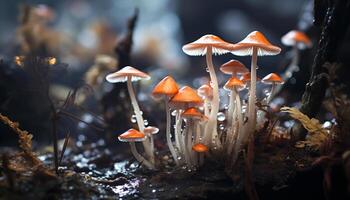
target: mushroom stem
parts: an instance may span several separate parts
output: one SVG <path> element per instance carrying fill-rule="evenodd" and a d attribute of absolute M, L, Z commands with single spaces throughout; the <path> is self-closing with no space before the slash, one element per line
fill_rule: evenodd
<path fill-rule="evenodd" d="M 166 118 L 166 137 L 168 146 L 172 156 L 177 166 L 179 165 L 176 152 L 171 139 L 171 118 L 170 109 L 168 103 L 168 99 L 165 99 Z"/>
<path fill-rule="evenodd" d="M 204 100 L 204 115 L 207 116 L 209 115 L 209 107 L 210 103 L 208 99 L 206 97 Z"/>
<path fill-rule="evenodd" d="M 251 79 L 248 104 L 248 126 L 250 130 L 249 129 L 247 133 L 244 137 L 242 142 L 245 142 L 247 138 L 254 134 L 255 130 L 256 118 L 256 105 L 255 107 L 256 99 L 256 78 L 257 58 L 257 50 L 259 50 L 255 47 L 253 47 L 253 52 L 251 62 Z"/>
<path fill-rule="evenodd" d="M 215 126 L 217 118 L 217 114 L 219 109 L 219 92 L 218 83 L 217 79 L 212 60 L 212 47 L 208 46 L 206 52 L 206 58 L 207 66 L 209 70 L 210 79 L 211 81 L 211 85 L 213 89 L 213 98 L 211 102 L 211 109 L 209 119 L 206 128 L 205 134 L 205 138 L 204 142 L 209 144 L 209 146 L 211 146 L 211 142 L 207 140 L 214 138 L 217 138 L 215 137 L 217 134 L 217 130 Z"/>
<path fill-rule="evenodd" d="M 234 104 L 235 96 L 233 91 L 230 91 L 229 103 L 227 113 L 227 117 L 228 127 L 232 127 L 234 125 L 230 122 L 232 122 L 234 107 Z"/>
<path fill-rule="evenodd" d="M 291 62 L 283 74 L 282 77 L 283 80 L 287 80 L 291 78 L 294 72 L 298 70 L 299 56 L 300 58 L 299 51 L 297 45 L 294 45 L 292 51 L 293 57 Z M 274 96 L 274 95 L 279 93 L 283 87 L 285 85 L 279 84 L 281 85 L 276 86 L 274 94 L 270 94 L 272 95 L 271 100 Z"/>
<path fill-rule="evenodd" d="M 235 147 L 234 156 L 238 152 L 241 146 L 243 141 L 242 140 L 244 137 L 243 128 L 242 130 L 243 124 L 243 119 L 241 106 L 241 102 L 239 94 L 236 94 L 236 105 L 237 111 L 236 109 L 236 114 L 235 119 L 237 116 L 238 121 L 237 125 L 235 128 L 237 140 L 235 142 L 235 138 L 233 137 L 231 141 L 232 144 L 235 144 L 235 145 L 232 145 L 230 149 L 229 148 L 229 152 L 233 152 L 232 151 L 233 146 Z M 237 92 L 235 88 L 235 93 Z"/>
<path fill-rule="evenodd" d="M 127 84 L 128 92 L 130 97 L 131 103 L 133 107 L 136 118 L 137 123 L 138 125 L 139 131 L 143 132 L 145 127 L 144 125 L 144 121 L 138 104 L 137 101 L 132 85 L 131 78 L 131 76 L 128 76 L 127 79 Z M 149 138 L 146 139 L 146 140 L 142 142 L 143 144 L 143 146 L 147 155 L 150 159 L 153 164 L 154 162 L 154 156 L 150 142 Z M 153 137 L 151 134 L 149 137 Z"/>
<path fill-rule="evenodd" d="M 154 165 L 147 160 L 141 155 L 138 152 L 135 145 L 135 142 L 129 142 L 132 154 L 133 154 L 135 158 L 138 162 L 143 164 L 150 169 L 154 169 Z"/>
<path fill-rule="evenodd" d="M 268 96 L 266 100 L 266 103 L 269 104 L 274 95 L 276 86 L 276 83 L 272 83 L 271 88 L 270 94 Z"/>
<path fill-rule="evenodd" d="M 181 145 L 183 154 L 185 158 L 185 160 L 188 166 L 190 166 L 191 160 L 190 161 L 190 156 L 187 149 L 188 139 L 189 141 L 190 124 L 188 120 L 190 120 L 189 118 L 186 123 L 186 125 L 184 131 L 182 135 Z"/>

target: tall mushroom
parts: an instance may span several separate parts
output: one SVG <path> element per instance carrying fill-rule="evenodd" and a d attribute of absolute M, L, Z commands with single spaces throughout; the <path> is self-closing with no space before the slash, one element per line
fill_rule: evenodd
<path fill-rule="evenodd" d="M 251 63 L 251 79 L 249 91 L 248 110 L 248 123 L 247 127 L 251 128 L 251 131 L 245 137 L 247 138 L 255 132 L 256 114 L 256 105 L 255 107 L 256 99 L 256 78 L 257 60 L 257 56 L 276 55 L 280 53 L 281 49 L 278 47 L 271 44 L 266 38 L 263 34 L 257 31 L 253 31 L 241 41 L 236 44 L 232 45 L 231 53 L 238 56 L 252 56 Z"/>
<path fill-rule="evenodd" d="M 159 82 L 154 88 L 152 92 L 152 96 L 157 99 L 163 98 L 165 103 L 166 115 L 166 137 L 168 146 L 176 164 L 179 165 L 179 161 L 178 161 L 176 152 L 171 139 L 171 118 L 170 109 L 168 104 L 171 97 L 172 97 L 177 93 L 179 89 L 177 84 L 175 80 L 170 76 L 167 76 Z"/>
<path fill-rule="evenodd" d="M 231 77 L 235 77 L 238 75 L 249 73 L 249 70 L 245 67 L 246 66 L 237 60 L 233 60 L 233 59 L 221 65 L 220 70 L 222 72 L 225 74 L 231 75 Z M 234 92 L 230 90 L 229 106 L 228 107 L 227 113 L 228 122 L 228 126 L 231 126 L 233 112 L 234 108 L 234 104 L 235 96 L 233 93 Z"/>
<path fill-rule="evenodd" d="M 129 142 L 132 154 L 133 154 L 137 161 L 143 164 L 150 169 L 154 169 L 154 165 L 146 159 L 140 154 L 138 152 L 135 145 L 135 142 L 140 142 L 145 140 L 146 139 L 146 135 L 134 129 L 129 129 L 129 130 L 118 136 L 118 139 L 123 142 Z"/>
<path fill-rule="evenodd" d="M 184 154 L 186 162 L 189 163 L 189 157 L 186 153 L 185 149 L 186 147 L 184 139 L 185 139 L 183 135 L 181 133 L 182 116 L 181 115 L 182 111 L 180 110 L 185 110 L 188 108 L 193 107 L 200 106 L 204 103 L 203 102 L 202 98 L 197 94 L 195 90 L 188 86 L 184 86 L 179 90 L 177 94 L 172 97 L 170 101 L 170 107 L 174 108 L 174 109 L 178 110 L 177 114 L 175 127 L 176 127 L 175 133 L 175 137 L 177 140 L 177 146 L 180 151 Z"/>
<path fill-rule="evenodd" d="M 133 106 L 134 112 L 139 130 L 143 132 L 145 127 L 143 118 L 136 98 L 135 93 L 132 86 L 132 82 L 137 81 L 142 79 L 147 80 L 151 78 L 149 75 L 134 68 L 130 66 L 127 66 L 116 72 L 109 74 L 106 76 L 106 80 L 111 83 L 126 82 L 127 82 L 127 86 L 132 106 Z M 147 155 L 150 159 L 152 163 L 153 165 L 154 163 L 154 156 L 153 147 L 151 141 L 153 136 L 151 134 L 147 139 L 143 141 L 143 146 Z"/>
<path fill-rule="evenodd" d="M 245 88 L 245 86 L 244 82 L 235 77 L 231 77 L 226 83 L 224 87 L 224 89 L 231 91 L 232 95 L 235 97 L 236 107 L 234 114 L 231 120 L 231 132 L 227 139 L 226 140 L 228 147 L 228 151 L 230 154 L 233 144 L 235 134 L 238 138 L 238 144 L 241 142 L 239 142 L 242 138 L 242 134 L 243 118 L 242 113 L 240 96 L 239 96 L 238 92 Z M 234 123 L 234 122 L 237 118 L 238 123 Z"/>
<path fill-rule="evenodd" d="M 274 95 L 274 92 L 276 85 L 282 85 L 284 82 L 280 76 L 274 73 L 271 73 L 269 74 L 262 79 L 262 82 L 266 84 L 271 84 L 271 89 L 267 97 L 266 102 L 267 103 L 269 103 Z"/>
<path fill-rule="evenodd" d="M 201 56 L 206 55 L 206 60 L 209 73 L 211 81 L 211 85 L 213 89 L 213 99 L 211 105 L 211 110 L 208 123 L 207 124 L 205 133 L 206 137 L 205 140 L 207 141 L 217 137 L 217 127 L 215 126 L 217 123 L 217 116 L 219 108 L 219 92 L 218 83 L 215 71 L 212 60 L 212 55 L 219 55 L 224 54 L 229 52 L 229 49 L 232 44 L 229 43 L 223 40 L 219 37 L 214 35 L 205 35 L 197 40 L 191 43 L 184 45 L 182 49 L 187 55 L 194 56 Z"/>
<path fill-rule="evenodd" d="M 300 31 L 296 30 L 291 30 L 282 37 L 281 40 L 282 44 L 293 47 L 291 51 L 292 55 L 292 59 L 290 63 L 283 74 L 282 73 L 282 78 L 283 80 L 287 80 L 292 77 L 292 76 L 294 72 L 299 70 L 299 65 L 298 67 L 299 59 L 299 51 L 307 48 L 311 48 L 312 47 L 312 43 L 309 37 L 304 33 Z M 276 94 L 282 89 L 282 85 L 278 85 L 275 90 L 275 94 Z M 271 98 L 273 97 L 272 95 Z"/>

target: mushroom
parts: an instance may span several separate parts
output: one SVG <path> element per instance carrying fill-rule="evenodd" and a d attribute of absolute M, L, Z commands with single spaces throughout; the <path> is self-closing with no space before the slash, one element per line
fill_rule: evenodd
<path fill-rule="evenodd" d="M 255 107 L 256 99 L 256 78 L 257 60 L 257 56 L 276 55 L 280 53 L 281 49 L 278 47 L 271 44 L 266 38 L 263 34 L 257 31 L 252 32 L 241 41 L 236 44 L 232 45 L 231 53 L 238 56 L 252 56 L 251 63 L 251 80 L 249 89 L 248 112 L 248 122 L 247 127 L 251 128 L 251 132 L 246 135 L 246 139 L 255 132 L 256 114 L 256 105 Z"/>
<path fill-rule="evenodd" d="M 198 143 L 192 146 L 192 150 L 198 153 L 199 155 L 199 165 L 202 165 L 204 160 L 204 156 L 203 154 L 209 151 L 209 150 L 208 146 L 205 145 L 201 143 Z"/>
<path fill-rule="evenodd" d="M 170 101 L 170 107 L 171 107 L 177 110 L 176 122 L 175 127 L 175 135 L 176 145 L 179 150 L 185 157 L 186 162 L 189 163 L 189 158 L 185 151 L 186 146 L 185 145 L 184 137 L 181 133 L 182 121 L 181 110 L 184 110 L 191 107 L 201 106 L 203 103 L 202 97 L 198 96 L 195 90 L 188 86 L 184 86 L 179 90 L 177 94 L 172 97 Z"/>
<path fill-rule="evenodd" d="M 119 141 L 126 142 L 128 142 L 130 146 L 132 154 L 133 154 L 137 161 L 143 164 L 150 169 L 154 169 L 154 165 L 146 159 L 140 154 L 138 152 L 135 145 L 135 142 L 139 142 L 147 140 L 146 139 L 146 135 L 134 129 L 129 129 L 129 130 L 118 136 Z"/>
<path fill-rule="evenodd" d="M 207 84 L 205 84 L 203 85 L 197 89 L 197 91 L 198 95 L 204 99 L 204 113 L 206 116 L 209 115 L 209 109 L 210 103 L 213 97 L 213 91 L 212 87 Z"/>
<path fill-rule="evenodd" d="M 147 80 L 151 78 L 149 75 L 134 68 L 130 66 L 127 66 L 116 72 L 109 74 L 106 76 L 106 80 L 111 83 L 126 82 L 127 82 L 127 84 L 128 92 L 130 97 L 131 103 L 133 107 L 137 122 L 138 127 L 141 132 L 145 131 L 144 130 L 144 122 L 138 103 L 132 86 L 132 82 L 137 81 L 143 79 Z M 149 135 L 150 139 L 149 140 L 147 139 L 143 141 L 143 146 L 147 155 L 151 160 L 151 161 L 154 165 L 154 161 L 153 144 L 151 143 L 152 139 L 152 135 Z"/>
<path fill-rule="evenodd" d="M 144 128 L 144 133 L 147 135 L 153 135 L 158 133 L 159 132 L 159 128 L 152 126 L 148 126 Z"/>
<path fill-rule="evenodd" d="M 152 96 L 157 99 L 162 98 L 164 99 L 166 112 L 166 137 L 168 146 L 176 164 L 179 165 L 179 163 L 175 149 L 171 140 L 171 118 L 170 109 L 168 103 L 171 97 L 172 97 L 177 93 L 179 89 L 177 84 L 174 79 L 170 76 L 167 76 L 159 82 L 154 88 L 152 92 Z"/>
<path fill-rule="evenodd" d="M 233 60 L 233 59 L 221 65 L 220 70 L 222 72 L 225 74 L 228 74 L 232 76 L 230 77 L 236 77 L 237 75 L 241 75 L 249 73 L 249 70 L 245 67 L 246 66 L 237 60 Z M 233 95 L 231 90 L 229 91 L 231 91 L 230 95 L 229 104 L 227 112 L 228 113 L 227 116 L 228 119 L 232 119 L 232 116 L 234 107 L 234 103 L 235 95 Z M 231 120 L 228 120 L 228 126 L 231 126 Z"/>
<path fill-rule="evenodd" d="M 231 59 L 231 60 L 227 62 L 222 65 L 221 64 L 220 70 L 222 73 L 230 75 L 233 77 L 234 77 L 238 75 L 242 75 L 248 73 L 249 73 L 249 71 L 244 64 L 237 60 Z"/>
<path fill-rule="evenodd" d="M 241 101 L 238 92 L 244 89 L 246 87 L 245 86 L 244 82 L 239 79 L 235 77 L 231 77 L 226 83 L 224 86 L 224 89 L 227 90 L 231 91 L 232 96 L 234 96 L 236 103 L 236 108 L 234 112 L 233 116 L 234 117 L 227 119 L 232 121 L 229 123 L 233 126 L 229 127 L 231 128 L 231 132 L 227 139 L 226 140 L 226 144 L 228 144 L 228 151 L 230 154 L 233 144 L 235 135 L 237 136 L 239 141 L 242 137 L 242 133 L 243 119 L 241 107 Z M 237 118 L 238 123 L 234 123 L 234 122 Z"/>
<path fill-rule="evenodd" d="M 286 80 L 292 77 L 292 75 L 294 72 L 299 70 L 298 64 L 299 62 L 299 50 L 303 50 L 307 48 L 311 48 L 312 47 L 312 43 L 309 37 L 304 33 L 300 31 L 295 30 L 291 30 L 281 38 L 281 41 L 284 45 L 293 47 L 291 51 L 292 55 L 292 60 L 287 68 L 283 74 L 282 77 L 283 80 Z M 279 85 L 275 90 L 275 94 L 276 94 L 282 89 L 282 85 Z"/>
<path fill-rule="evenodd" d="M 212 54 L 222 55 L 221 54 L 229 53 L 229 49 L 232 44 L 229 43 L 223 40 L 219 37 L 214 35 L 205 35 L 197 40 L 191 43 L 184 45 L 182 49 L 187 55 L 194 56 L 201 56 L 206 55 L 206 60 L 209 73 L 211 81 L 211 85 L 213 89 L 213 99 L 211 103 L 211 110 L 208 123 L 207 124 L 205 132 L 205 140 L 207 141 L 210 139 L 217 138 L 217 130 L 216 126 L 217 122 L 217 116 L 219 108 L 219 92 L 218 83 L 215 71 L 212 60 Z"/>
<path fill-rule="evenodd" d="M 181 114 L 182 118 L 186 119 L 186 125 L 184 133 L 185 137 L 185 144 L 187 148 L 186 149 L 186 154 L 188 154 L 190 159 L 189 159 L 191 163 L 187 163 L 189 164 L 193 163 L 194 157 L 194 155 L 191 155 L 191 148 L 193 144 L 193 142 L 199 142 L 201 136 L 197 131 L 197 122 L 200 121 L 204 121 L 209 119 L 195 108 L 193 107 L 187 109 Z"/>
<path fill-rule="evenodd" d="M 292 51 L 293 57 L 291 62 L 289 66 L 282 77 L 285 81 L 285 79 L 290 77 L 293 72 L 298 70 L 299 54 L 299 50 L 301 50 L 312 47 L 312 43 L 309 37 L 304 33 L 300 31 L 295 30 L 291 30 L 293 31 L 290 31 L 281 38 L 282 44 L 286 45 L 287 46 L 292 46 Z"/>
<path fill-rule="evenodd" d="M 274 94 L 274 90 L 277 84 L 278 85 L 282 85 L 284 82 L 280 76 L 274 73 L 271 73 L 269 74 L 262 79 L 262 82 L 266 84 L 271 84 L 271 88 L 270 92 L 267 97 L 266 102 L 267 103 L 269 103 L 272 98 Z"/>

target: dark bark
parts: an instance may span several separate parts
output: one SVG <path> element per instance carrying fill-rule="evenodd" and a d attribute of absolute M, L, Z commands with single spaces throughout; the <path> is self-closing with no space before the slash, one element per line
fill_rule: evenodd
<path fill-rule="evenodd" d="M 321 34 L 316 55 L 313 62 L 311 76 L 308 83 L 306 85 L 302 100 L 301 112 L 302 112 L 310 117 L 315 117 L 321 108 L 322 102 L 325 96 L 325 93 L 328 86 L 328 72 L 324 65 L 328 62 L 332 63 L 334 62 L 338 62 L 338 55 L 341 43 L 343 40 L 350 24 L 350 1 L 346 0 L 337 0 L 331 1 L 319 0 L 315 0 L 315 25 L 321 24 Z M 299 125 L 293 133 L 295 133 L 294 138 L 299 139 L 303 139 L 305 136 L 305 132 Z M 319 22 L 323 17 L 323 23 Z"/>
<path fill-rule="evenodd" d="M 115 131 L 121 131 L 129 127 L 130 127 L 130 119 L 125 116 L 130 116 L 133 114 L 130 106 L 126 84 L 113 84 L 113 89 L 102 97 L 101 102 L 103 107 L 104 119 L 108 123 L 110 128 Z M 128 20 L 127 25 L 127 33 L 116 45 L 115 51 L 119 62 L 119 67 L 127 66 L 131 64 L 130 54 L 132 49 L 133 39 L 133 34 L 135 26 L 138 16 L 138 9 L 136 9 L 134 15 Z M 125 114 L 120 114 L 122 112 Z"/>

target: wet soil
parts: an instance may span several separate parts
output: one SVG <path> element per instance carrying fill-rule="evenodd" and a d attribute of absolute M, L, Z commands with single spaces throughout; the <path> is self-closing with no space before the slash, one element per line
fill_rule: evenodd
<path fill-rule="evenodd" d="M 248 199 L 244 190 L 244 171 L 240 163 L 235 167 L 235 171 L 230 170 L 224 165 L 225 161 L 210 161 L 210 155 L 204 167 L 194 170 L 189 170 L 185 168 L 175 168 L 168 156 L 162 156 L 163 167 L 157 171 L 150 171 L 141 167 L 134 160 L 130 160 L 127 154 L 121 152 L 115 153 L 116 149 L 107 148 L 105 142 L 101 140 L 95 143 L 86 144 L 73 148 L 68 148 L 58 178 L 44 179 L 33 176 L 16 176 L 13 189 L 9 187 L 3 174 L 0 183 L 0 199 L 112 199 Z M 311 167 L 311 163 L 319 156 L 307 149 L 297 149 L 293 147 L 267 146 L 256 149 L 255 158 L 253 168 L 253 174 L 256 189 L 260 199 L 324 199 L 322 182 L 323 178 L 323 169 Z M 38 157 L 48 165 L 52 164 L 52 153 L 43 153 Z"/>

